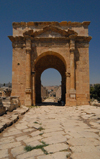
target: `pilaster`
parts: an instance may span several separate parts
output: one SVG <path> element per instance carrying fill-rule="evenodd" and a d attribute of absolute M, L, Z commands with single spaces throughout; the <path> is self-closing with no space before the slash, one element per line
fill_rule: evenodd
<path fill-rule="evenodd" d="M 76 105 L 76 96 L 75 81 L 75 40 L 73 36 L 70 40 L 70 75 L 71 73 L 70 82 L 70 105 Z"/>
<path fill-rule="evenodd" d="M 33 95 L 33 102 L 32 102 L 34 106 L 36 104 L 36 100 L 35 97 L 36 99 L 35 90 L 35 71 L 32 71 L 32 79 L 33 91 L 32 89 Z"/>
<path fill-rule="evenodd" d="M 66 100 L 65 103 L 66 101 L 65 105 L 68 106 L 70 105 L 69 97 L 70 85 L 70 72 L 65 72 L 66 80 L 66 91 L 65 98 Z"/>
<path fill-rule="evenodd" d="M 31 90 L 31 42 L 28 38 L 28 40 L 26 40 L 26 85 L 25 94 L 26 92 L 25 101 L 25 105 L 27 106 L 31 106 L 32 105 L 32 101 L 31 97 L 32 99 L 31 95 L 32 91 Z"/>

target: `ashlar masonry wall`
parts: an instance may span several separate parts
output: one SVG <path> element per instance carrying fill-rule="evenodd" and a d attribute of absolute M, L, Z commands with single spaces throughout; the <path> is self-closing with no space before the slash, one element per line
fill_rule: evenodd
<path fill-rule="evenodd" d="M 10 41 L 11 39 L 13 50 L 12 73 L 12 96 L 20 96 L 21 105 L 22 104 L 27 106 L 36 104 L 37 102 L 41 102 L 41 75 L 44 70 L 48 68 L 53 68 L 57 69 L 60 73 L 62 78 L 61 87 L 62 100 L 64 100 L 66 106 L 81 105 L 89 104 L 89 95 L 90 97 L 89 90 L 89 42 L 91 38 L 88 34 L 88 26 L 90 22 L 63 22 L 19 22 L 21 23 L 13 22 L 13 36 L 9 36 Z"/>

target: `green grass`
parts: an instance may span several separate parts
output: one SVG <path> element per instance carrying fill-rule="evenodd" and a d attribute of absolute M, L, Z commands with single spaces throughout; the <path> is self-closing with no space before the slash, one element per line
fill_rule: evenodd
<path fill-rule="evenodd" d="M 44 141 L 41 141 L 41 142 L 43 145 L 47 145 L 48 146 Z"/>
<path fill-rule="evenodd" d="M 29 145 L 28 145 L 24 148 L 27 152 L 35 149 L 41 149 L 44 153 L 45 154 L 47 155 L 49 153 L 43 148 L 45 147 L 49 145 L 49 144 L 44 143 L 46 142 L 41 141 L 42 145 L 38 145 L 33 147 Z"/>
<path fill-rule="evenodd" d="M 38 134 L 41 136 L 44 134 L 42 133 Z"/>
<path fill-rule="evenodd" d="M 38 124 L 38 122 L 33 122 L 36 124 Z"/>
<path fill-rule="evenodd" d="M 38 130 L 40 131 L 45 129 L 43 127 L 39 127 Z"/>
<path fill-rule="evenodd" d="M 45 153 L 44 154 L 48 155 L 48 153 L 42 146 L 41 150 Z"/>

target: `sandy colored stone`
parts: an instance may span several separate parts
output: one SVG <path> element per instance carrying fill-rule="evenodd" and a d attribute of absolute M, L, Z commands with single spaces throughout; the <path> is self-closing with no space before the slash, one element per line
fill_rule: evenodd
<path fill-rule="evenodd" d="M 27 137 L 29 136 L 25 135 L 23 136 L 17 137 L 16 140 L 19 141 L 29 138 Z"/>
<path fill-rule="evenodd" d="M 95 145 L 95 146 L 99 144 L 100 144 L 100 142 L 97 140 L 93 138 L 70 138 L 67 142 L 72 145 L 77 146 L 88 146 Z"/>
<path fill-rule="evenodd" d="M 26 128 L 28 129 L 24 129 L 23 132 L 30 132 L 34 130 L 31 128 Z"/>
<path fill-rule="evenodd" d="M 47 150 L 47 152 L 52 153 L 57 152 L 63 150 L 67 150 L 68 149 L 68 145 L 63 143 L 58 143 L 60 144 L 53 144 L 46 147 L 45 146 L 45 150 Z"/>
<path fill-rule="evenodd" d="M 69 157 L 70 153 L 71 152 L 56 152 L 58 153 L 51 154 L 44 156 L 40 156 L 36 158 L 39 159 L 48 159 L 46 158 L 51 159 L 66 159 L 68 155 Z"/>
<path fill-rule="evenodd" d="M 25 143 L 27 144 L 34 141 L 39 140 L 41 140 L 42 137 L 40 136 L 36 136 L 34 137 L 29 137 L 25 139 L 24 140 Z"/>
<path fill-rule="evenodd" d="M 17 147 L 16 147 L 12 149 L 11 150 L 11 154 L 14 156 L 12 157 L 16 157 L 18 155 L 25 153 L 27 151 L 24 150 L 25 146 L 19 146 Z"/>
<path fill-rule="evenodd" d="M 74 153 L 70 156 L 74 159 L 81 159 L 79 158 L 86 159 L 100 159 L 100 152 L 96 152 L 92 151 L 94 152 L 87 152 L 83 153 L 85 152 L 78 153 Z"/>
<path fill-rule="evenodd" d="M 6 158 L 8 155 L 8 150 L 7 149 L 5 150 L 0 150 L 0 158 L 3 159 L 1 158 Z"/>
<path fill-rule="evenodd" d="M 42 107 L 35 108 L 30 109 L 29 112 L 24 115 L 23 118 L 12 126 L 8 128 L 3 132 L 1 133 L 0 142 L 0 149 L 9 151 L 10 148 L 11 153 L 9 153 L 9 156 L 1 158 L 9 158 L 13 157 L 10 155 L 15 155 L 15 158 L 29 158 L 46 159 L 44 158 L 50 159 L 54 158 L 56 159 L 60 158 L 61 159 L 66 157 L 66 155 L 70 157 L 70 153 L 73 159 L 81 159 L 79 158 L 86 159 L 92 159 L 96 158 L 99 159 L 100 155 L 100 139 L 99 130 L 98 128 L 92 129 L 94 128 L 89 125 L 88 126 L 88 122 L 92 122 L 94 123 L 99 121 L 98 115 L 100 111 L 100 107 L 99 109 L 94 107 L 89 106 L 71 107 L 41 106 Z M 53 152 L 55 153 L 46 155 L 39 149 L 38 149 L 33 153 L 32 151 L 28 152 L 23 152 L 23 148 L 22 147 L 26 145 L 34 146 L 42 144 L 44 144 L 40 142 L 43 141 L 47 144 L 50 144 L 47 146 L 43 148 L 49 152 Z M 30 123 L 34 123 L 36 121 L 42 124 L 41 126 L 45 129 L 42 131 L 40 131 L 40 133 L 45 132 L 41 135 L 40 135 L 38 130 L 35 130 L 31 128 L 24 129 L 24 125 L 28 125 L 29 121 Z M 96 118 L 92 120 L 92 116 L 91 115 L 89 119 L 82 120 L 81 116 L 83 116 L 83 113 L 92 114 L 90 113 L 95 112 L 95 116 Z M 21 126 L 19 125 L 23 125 L 23 129 L 20 131 L 16 129 L 16 126 Z M 61 153 L 62 148 L 66 149 L 64 148 L 67 147 L 69 151 L 62 151 Z M 4 134 L 9 134 L 9 136 L 7 135 L 5 136 Z M 23 131 L 27 129 L 27 132 Z M 14 134 L 14 132 L 18 132 L 17 131 L 19 132 Z M 71 148 L 73 152 L 70 151 Z"/>
<path fill-rule="evenodd" d="M 8 149 L 13 147 L 17 147 L 21 145 L 21 143 L 19 142 L 12 142 L 14 143 L 9 143 L 0 145 L 0 149 L 4 150 L 2 149 Z"/>
<path fill-rule="evenodd" d="M 77 146 L 71 147 L 71 150 L 74 152 L 79 152 L 77 153 L 85 152 L 83 153 L 88 152 L 96 152 L 94 153 L 99 152 L 100 152 L 96 146 L 91 146 L 93 145 L 89 146 L 85 146 L 87 145 L 83 146 Z"/>
<path fill-rule="evenodd" d="M 15 131 L 9 132 L 3 134 L 4 137 L 9 136 L 20 134 L 23 133 L 21 131 L 16 129 Z"/>
<path fill-rule="evenodd" d="M 18 23 L 14 22 L 13 29 L 13 36 L 9 36 L 10 41 L 11 39 L 13 50 L 12 75 L 12 96 L 19 96 L 20 98 L 21 105 L 31 106 L 41 102 L 41 83 L 40 78 L 43 71 L 48 68 L 53 68 L 57 69 L 60 73 L 62 77 L 61 89 L 62 91 L 62 101 L 65 101 L 65 105 L 68 106 L 85 105 L 89 104 L 89 95 L 90 97 L 89 88 L 89 42 L 91 38 L 88 34 L 88 26 L 91 22 L 81 22 L 83 23 L 75 22 L 60 22 L 62 23 L 56 22 L 22 22 Z M 29 37 L 27 40 L 27 35 Z M 31 64 L 32 61 L 32 66 Z"/>
<path fill-rule="evenodd" d="M 66 137 L 65 137 L 61 135 L 59 136 L 54 136 L 46 138 L 45 138 L 42 140 L 48 144 L 52 144 L 56 143 L 65 142 L 67 141 Z"/>
<path fill-rule="evenodd" d="M 14 138 L 15 137 L 7 137 L 9 138 L 4 137 L 6 138 L 1 138 L 0 141 L 1 146 L 3 144 L 7 144 L 15 141 Z"/>
<path fill-rule="evenodd" d="M 31 133 L 29 134 L 34 137 L 44 132 L 40 131 L 36 130 L 38 131 L 35 131 Z"/>
<path fill-rule="evenodd" d="M 25 153 L 21 155 L 19 155 L 15 158 L 20 159 L 22 159 L 20 158 L 24 159 L 32 157 L 34 159 L 35 159 L 35 156 L 40 155 L 44 154 L 43 153 L 42 150 L 38 149 L 39 150 L 33 150 Z"/>

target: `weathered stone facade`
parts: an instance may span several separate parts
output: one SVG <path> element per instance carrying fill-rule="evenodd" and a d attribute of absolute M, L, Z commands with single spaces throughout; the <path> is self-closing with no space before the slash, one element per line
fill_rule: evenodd
<path fill-rule="evenodd" d="M 9 36 L 9 38 L 12 42 L 13 52 L 12 75 L 12 96 L 20 96 L 21 104 L 28 105 L 33 105 L 41 101 L 41 75 L 44 70 L 48 68 L 53 68 L 57 69 L 60 73 L 62 77 L 62 99 L 65 103 L 66 106 L 81 105 L 89 104 L 90 97 L 89 92 L 89 42 L 91 38 L 88 34 L 88 26 L 91 22 L 68 22 L 64 21 L 64 22 L 22 22 L 19 23 L 15 22 L 13 24 L 13 36 Z"/>
<path fill-rule="evenodd" d="M 46 86 L 45 88 L 42 84 L 41 87 L 41 98 L 43 102 L 45 98 L 46 99 L 48 96 L 48 90 L 46 88 Z"/>

